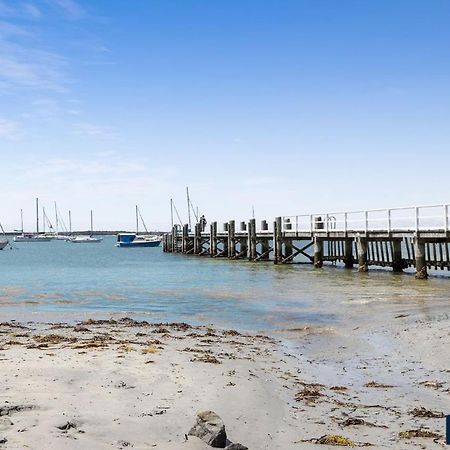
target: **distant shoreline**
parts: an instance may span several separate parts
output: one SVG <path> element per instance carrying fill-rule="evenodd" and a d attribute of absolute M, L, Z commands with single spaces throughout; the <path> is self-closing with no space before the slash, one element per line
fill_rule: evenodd
<path fill-rule="evenodd" d="M 62 232 L 58 235 L 64 235 L 68 234 L 73 235 L 92 235 L 90 234 L 105 236 L 111 235 L 112 236 L 116 235 L 120 233 L 135 233 L 135 231 L 118 230 L 116 231 L 111 230 L 95 231 L 92 233 L 88 229 L 83 231 L 73 231 L 70 233 L 66 233 Z M 164 234 L 168 231 L 151 231 L 147 233 L 139 232 L 139 234 L 158 235 Z M 2 235 L 9 236 L 15 236 L 23 234 L 19 232 L 6 232 Z M 35 234 L 35 231 L 24 231 L 24 234 Z M 45 234 L 44 232 L 39 234 Z M 53 234 L 52 232 L 47 234 Z"/>

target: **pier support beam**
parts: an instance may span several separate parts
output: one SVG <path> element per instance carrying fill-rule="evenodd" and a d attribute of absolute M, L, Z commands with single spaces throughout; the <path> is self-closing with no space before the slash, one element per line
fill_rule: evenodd
<path fill-rule="evenodd" d="M 172 230 L 172 251 L 173 253 L 177 253 L 178 249 L 177 247 L 178 243 L 177 244 L 178 238 L 177 226 L 175 224 Z"/>
<path fill-rule="evenodd" d="M 414 239 L 415 261 L 416 275 L 415 274 L 416 279 L 427 279 L 428 277 L 426 261 L 425 246 L 425 241 L 421 240 L 416 236 Z"/>
<path fill-rule="evenodd" d="M 288 258 L 292 257 L 293 253 L 293 247 L 292 245 L 293 243 L 291 239 L 287 240 L 285 237 L 284 248 L 284 258 L 285 260 Z M 288 261 L 291 262 L 292 262 L 290 258 Z"/>
<path fill-rule="evenodd" d="M 269 238 L 265 239 L 266 238 L 260 238 L 261 250 L 260 260 L 269 260 L 269 247 L 270 249 L 269 242 Z M 267 220 L 262 220 L 261 223 L 261 231 L 268 231 L 268 224 Z"/>
<path fill-rule="evenodd" d="M 202 225 L 199 223 L 195 225 L 194 240 L 194 254 L 197 255 L 201 254 L 202 250 L 201 239 L 201 233 Z"/>
<path fill-rule="evenodd" d="M 402 252 L 401 243 L 402 241 L 397 239 L 392 241 L 392 263 L 393 271 L 396 272 L 402 272 L 404 268 L 404 262 L 402 258 Z"/>
<path fill-rule="evenodd" d="M 270 257 L 269 252 L 270 247 L 269 243 L 269 239 L 268 238 L 266 239 L 262 239 L 260 240 L 261 244 L 261 253 L 260 260 L 265 260 L 265 261 L 269 260 Z"/>
<path fill-rule="evenodd" d="M 210 256 L 213 257 L 217 256 L 217 222 L 212 222 L 210 226 L 210 247 L 209 252 L 210 250 Z"/>
<path fill-rule="evenodd" d="M 182 252 L 183 254 L 187 253 L 188 249 L 188 224 L 186 224 L 183 226 L 182 233 Z"/>
<path fill-rule="evenodd" d="M 358 263 L 358 272 L 362 272 L 363 273 L 368 272 L 367 255 L 368 247 L 368 243 L 366 238 L 358 237 L 357 240 Z"/>
<path fill-rule="evenodd" d="M 316 236 L 314 238 L 314 267 L 317 268 L 322 268 L 323 264 L 323 241 Z"/>
<path fill-rule="evenodd" d="M 257 256 L 256 245 L 256 223 L 255 219 L 251 219 L 248 223 L 248 258 L 251 262 L 252 261 L 256 260 Z"/>
<path fill-rule="evenodd" d="M 344 240 L 344 257 L 343 261 L 345 265 L 345 268 L 349 268 L 349 269 L 353 268 L 354 263 L 353 248 L 353 240 L 348 238 Z"/>
<path fill-rule="evenodd" d="M 274 222 L 274 235 L 273 239 L 274 249 L 274 263 L 277 264 L 281 263 L 282 259 L 282 249 L 282 218 L 278 216 Z"/>
<path fill-rule="evenodd" d="M 235 259 L 236 255 L 236 250 L 235 229 L 235 222 L 234 220 L 230 220 L 228 226 L 228 243 L 227 241 L 228 247 L 228 258 Z"/>

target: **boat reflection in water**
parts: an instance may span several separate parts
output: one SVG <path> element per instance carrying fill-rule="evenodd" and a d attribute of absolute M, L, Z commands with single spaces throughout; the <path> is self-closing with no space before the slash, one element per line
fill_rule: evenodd
<path fill-rule="evenodd" d="M 50 236 L 45 234 L 33 234 L 25 233 L 14 237 L 14 242 L 47 242 L 52 240 L 54 236 Z"/>

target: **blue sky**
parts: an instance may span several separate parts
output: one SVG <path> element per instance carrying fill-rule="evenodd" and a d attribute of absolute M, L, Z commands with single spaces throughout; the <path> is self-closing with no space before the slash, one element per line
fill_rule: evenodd
<path fill-rule="evenodd" d="M 249 219 L 254 204 L 257 218 L 325 211 L 450 202 L 450 129 L 450 4 L 446 1 L 283 1 L 147 0 L 0 0 L 0 143 L 2 178 L 0 221 L 9 229 L 19 227 L 19 208 L 25 209 L 26 222 L 32 226 L 34 197 L 39 196 L 49 209 L 56 200 L 61 210 L 72 209 L 75 227 L 87 228 L 92 207 L 98 228 L 133 227 L 135 203 L 139 203 L 147 222 L 160 229 L 169 222 L 169 200 L 172 196 L 185 217 L 184 188 L 189 184 L 194 201 L 209 219 Z"/>

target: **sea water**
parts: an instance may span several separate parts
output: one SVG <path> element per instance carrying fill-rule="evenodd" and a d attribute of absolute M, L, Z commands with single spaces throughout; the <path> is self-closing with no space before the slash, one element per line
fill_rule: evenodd
<path fill-rule="evenodd" d="M 373 270 L 366 274 L 335 267 L 325 267 L 319 270 L 306 265 L 275 265 L 270 262 L 231 261 L 219 258 L 198 257 L 163 253 L 162 248 L 116 248 L 114 237 L 108 236 L 100 243 L 73 244 L 63 241 L 32 243 L 13 243 L 13 249 L 0 251 L 0 320 L 22 320 L 76 321 L 91 318 L 129 317 L 156 322 L 184 321 L 193 324 L 208 324 L 251 331 L 290 330 L 313 325 L 331 325 L 357 317 L 368 320 L 377 312 L 389 310 L 394 315 L 412 311 L 424 316 L 441 313 L 450 300 L 450 279 L 434 278 L 424 281 L 415 280 L 413 276 L 406 274 L 397 275 L 387 271 Z"/>

